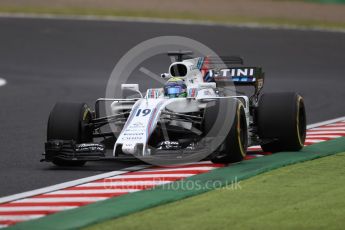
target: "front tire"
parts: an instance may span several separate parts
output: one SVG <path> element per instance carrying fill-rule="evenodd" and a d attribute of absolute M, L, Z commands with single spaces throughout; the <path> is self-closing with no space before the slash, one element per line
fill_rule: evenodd
<path fill-rule="evenodd" d="M 88 125 L 92 118 L 91 111 L 89 107 L 84 103 L 57 103 L 54 107 L 50 114 L 48 122 L 47 131 L 47 141 L 54 140 L 73 140 L 76 144 L 81 143 L 85 143 L 92 142 L 92 129 Z M 62 159 L 57 157 L 53 157 L 52 163 L 58 166 L 81 166 L 85 164 L 85 161 L 75 160 L 70 160 Z"/>
<path fill-rule="evenodd" d="M 306 113 L 303 99 L 300 95 L 290 92 L 285 93 L 267 93 L 262 95 L 259 101 L 258 113 L 257 115 L 259 136 L 264 142 L 261 146 L 263 151 L 267 152 L 294 151 L 298 151 L 303 148 L 306 136 Z"/>
<path fill-rule="evenodd" d="M 224 98 L 216 102 L 216 105 L 205 110 L 204 116 L 205 122 L 205 131 L 207 134 L 213 125 L 218 125 L 214 123 L 221 123 L 225 122 L 221 120 L 218 115 L 219 107 L 225 107 L 230 106 L 230 110 L 228 112 L 233 113 L 222 116 L 225 119 L 232 119 L 232 122 L 230 122 L 231 127 L 225 137 L 224 141 L 215 153 L 211 155 L 211 161 L 214 163 L 232 163 L 241 161 L 245 158 L 246 154 L 248 138 L 246 117 L 243 103 L 236 99 L 228 99 Z M 216 135 L 214 138 L 218 138 Z"/>

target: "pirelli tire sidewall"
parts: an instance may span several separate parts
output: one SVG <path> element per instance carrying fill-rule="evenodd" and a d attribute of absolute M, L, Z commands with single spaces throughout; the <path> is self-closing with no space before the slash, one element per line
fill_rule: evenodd
<path fill-rule="evenodd" d="M 244 106 L 242 102 L 237 99 L 231 98 L 229 99 L 222 99 L 222 104 L 227 103 L 230 110 L 227 111 L 230 113 L 225 116 L 231 118 L 232 116 L 232 121 L 222 144 L 219 148 L 211 157 L 211 161 L 215 163 L 230 163 L 242 161 L 246 155 L 248 140 L 248 135 L 247 124 Z"/>
<path fill-rule="evenodd" d="M 259 104 L 257 111 L 257 120 L 259 137 L 265 142 L 261 146 L 263 150 L 268 152 L 291 151 L 297 151 L 303 148 L 306 136 L 306 115 L 304 101 L 301 96 L 293 92 L 285 92 L 283 93 L 265 93 L 260 97 Z"/>
<path fill-rule="evenodd" d="M 248 141 L 248 130 L 246 118 L 245 109 L 243 103 L 238 100 L 236 102 L 236 112 L 235 119 L 229 134 L 228 135 L 224 143 L 227 156 L 225 162 L 228 163 L 238 162 L 243 160 L 246 156 Z"/>

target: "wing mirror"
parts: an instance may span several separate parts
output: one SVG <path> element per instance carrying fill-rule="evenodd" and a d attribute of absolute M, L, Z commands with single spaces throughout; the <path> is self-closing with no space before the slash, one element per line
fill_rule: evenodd
<path fill-rule="evenodd" d="M 161 78 L 166 78 L 167 79 L 171 78 L 170 74 L 168 73 L 162 73 L 161 76 Z"/>

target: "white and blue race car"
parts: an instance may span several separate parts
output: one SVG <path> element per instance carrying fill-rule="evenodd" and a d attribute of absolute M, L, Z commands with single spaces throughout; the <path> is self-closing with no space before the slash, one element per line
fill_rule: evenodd
<path fill-rule="evenodd" d="M 191 52 L 172 52 L 168 55 L 176 56 L 178 61 L 171 64 L 168 73 L 161 74 L 162 78 L 166 79 L 165 87 L 148 89 L 144 95 L 139 90 L 139 84 L 122 84 L 121 89 L 138 92 L 141 96 L 137 98 L 101 98 L 96 101 L 94 110 L 84 103 L 57 103 L 50 113 L 47 130 L 47 141 L 45 145 L 44 161 L 52 162 L 59 166 L 81 166 L 87 161 L 111 159 L 137 159 L 161 164 L 163 162 L 174 163 L 207 159 L 216 162 L 228 163 L 242 161 L 246 155 L 248 146 L 260 145 L 264 151 L 271 152 L 300 150 L 304 145 L 306 134 L 306 116 L 303 98 L 295 93 L 260 93 L 264 82 L 264 73 L 260 67 L 243 67 L 243 60 L 239 57 L 190 57 Z M 255 92 L 249 96 L 236 92 L 239 87 L 252 86 Z M 100 102 L 108 102 L 110 115 L 100 116 Z"/>

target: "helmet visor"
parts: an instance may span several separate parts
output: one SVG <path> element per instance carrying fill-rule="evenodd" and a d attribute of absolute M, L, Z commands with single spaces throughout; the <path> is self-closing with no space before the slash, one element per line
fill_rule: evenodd
<path fill-rule="evenodd" d="M 182 88 L 180 87 L 175 87 L 177 86 L 173 87 L 169 87 L 167 90 L 167 94 L 169 95 L 178 94 L 182 93 Z"/>

